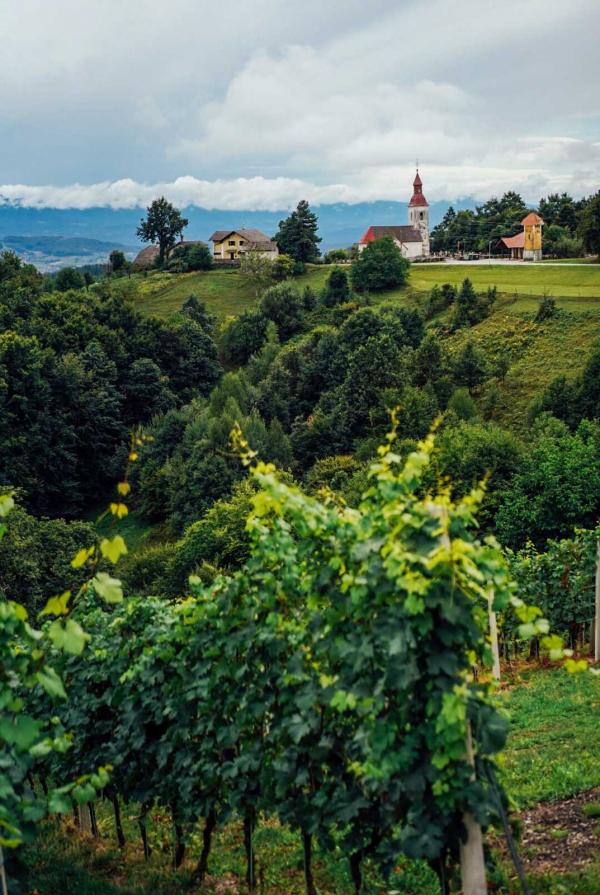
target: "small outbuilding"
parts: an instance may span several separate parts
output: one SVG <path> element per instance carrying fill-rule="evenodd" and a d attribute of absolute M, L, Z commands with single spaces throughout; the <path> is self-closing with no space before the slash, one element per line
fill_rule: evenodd
<path fill-rule="evenodd" d="M 542 228 L 545 221 L 535 212 L 530 212 L 521 222 L 523 231 L 511 237 L 500 237 L 500 247 L 509 250 L 512 260 L 527 260 L 538 261 L 542 260 Z"/>

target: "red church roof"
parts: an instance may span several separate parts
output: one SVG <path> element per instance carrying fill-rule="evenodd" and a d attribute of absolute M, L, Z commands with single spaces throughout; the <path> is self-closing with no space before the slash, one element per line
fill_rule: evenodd
<path fill-rule="evenodd" d="M 413 182 L 413 195 L 409 203 L 409 207 L 420 206 L 428 207 L 428 203 L 422 191 L 422 182 L 417 169 L 415 178 Z"/>
<path fill-rule="evenodd" d="M 386 236 L 390 236 L 401 243 L 416 242 L 422 242 L 421 234 L 419 230 L 410 226 L 398 226 L 391 225 L 387 226 L 370 226 L 360 239 L 359 244 L 364 245 Z"/>

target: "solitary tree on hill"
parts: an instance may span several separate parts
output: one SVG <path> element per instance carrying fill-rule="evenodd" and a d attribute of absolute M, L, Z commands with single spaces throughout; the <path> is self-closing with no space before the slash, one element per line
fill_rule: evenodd
<path fill-rule="evenodd" d="M 177 240 L 182 234 L 184 229 L 189 223 L 174 206 L 163 197 L 153 201 L 147 209 L 146 218 L 141 220 L 140 224 L 136 231 L 138 236 L 143 242 L 158 243 L 159 249 L 159 264 L 163 265 L 170 251 L 174 246 Z"/>
<path fill-rule="evenodd" d="M 322 239 L 317 235 L 318 221 L 316 214 L 310 210 L 307 200 L 301 200 L 296 209 L 285 219 L 279 222 L 279 227 L 275 240 L 281 253 L 288 255 L 298 262 L 303 263 L 316 261 L 320 254 L 318 246 Z"/>
<path fill-rule="evenodd" d="M 121 250 L 115 249 L 109 254 L 109 264 L 112 273 L 127 269 L 127 260 L 125 254 Z"/>
<path fill-rule="evenodd" d="M 382 291 L 399 287 L 406 283 L 410 266 L 409 260 L 405 259 L 391 237 L 386 236 L 368 244 L 352 264 L 351 273 L 352 285 L 354 289 L 360 292 L 367 291 Z"/>

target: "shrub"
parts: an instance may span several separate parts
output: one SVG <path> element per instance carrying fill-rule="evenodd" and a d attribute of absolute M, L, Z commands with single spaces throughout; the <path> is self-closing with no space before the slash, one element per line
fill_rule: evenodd
<path fill-rule="evenodd" d="M 329 276 L 322 297 L 323 304 L 328 307 L 332 307 L 349 301 L 351 296 L 347 273 L 342 269 L 336 266 Z"/>
<path fill-rule="evenodd" d="M 286 341 L 304 328 L 304 309 L 302 296 L 297 289 L 291 283 L 285 282 L 271 287 L 265 292 L 259 306 L 260 310 L 264 316 L 275 323 L 280 341 Z"/>
<path fill-rule="evenodd" d="M 201 242 L 185 243 L 175 247 L 169 258 L 168 269 L 172 271 L 183 272 L 188 272 L 200 270 L 207 270 L 213 268 L 213 259 L 210 250 L 207 245 Z"/>
<path fill-rule="evenodd" d="M 279 282 L 291 278 L 294 274 L 294 269 L 295 261 L 288 255 L 284 254 L 280 254 L 274 258 L 271 264 L 271 276 L 274 281 Z"/>
<path fill-rule="evenodd" d="M 403 286 L 407 282 L 410 265 L 408 260 L 404 258 L 391 237 L 385 237 L 369 243 L 352 263 L 351 276 L 353 288 L 360 292 L 365 291 L 383 291 Z"/>
<path fill-rule="evenodd" d="M 535 318 L 535 322 L 542 322 L 553 317 L 557 312 L 557 308 L 555 299 L 549 296 L 544 296 L 541 300 L 538 307 Z"/>

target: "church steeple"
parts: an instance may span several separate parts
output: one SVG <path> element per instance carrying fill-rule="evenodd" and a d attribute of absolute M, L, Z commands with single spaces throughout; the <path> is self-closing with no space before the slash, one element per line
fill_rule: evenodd
<path fill-rule="evenodd" d="M 413 183 L 413 194 L 408 207 L 419 206 L 428 207 L 428 202 L 423 194 L 422 185 L 422 181 L 419 174 L 418 168 L 417 168 L 415 177 Z"/>
<path fill-rule="evenodd" d="M 429 226 L 428 213 L 429 205 L 423 193 L 423 187 L 421 178 L 417 166 L 416 175 L 413 182 L 413 194 L 410 200 L 408 208 L 408 221 L 409 225 L 420 231 L 421 235 L 423 251 L 422 255 L 429 255 L 430 251 L 429 238 Z"/>

